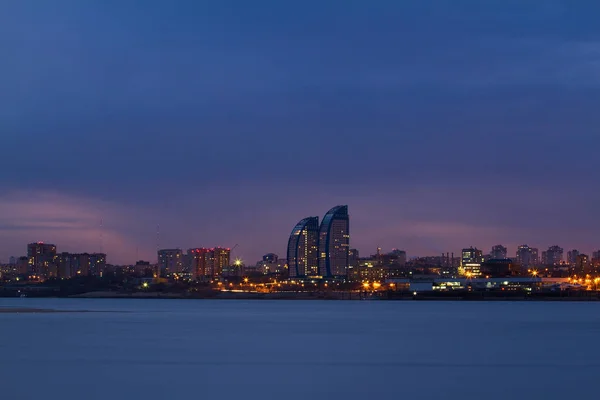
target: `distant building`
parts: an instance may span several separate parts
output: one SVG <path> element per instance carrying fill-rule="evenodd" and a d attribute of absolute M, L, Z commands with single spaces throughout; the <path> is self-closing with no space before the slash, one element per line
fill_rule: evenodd
<path fill-rule="evenodd" d="M 484 262 L 481 266 L 481 275 L 486 277 L 495 278 L 499 277 L 518 276 L 521 274 L 521 269 L 520 265 L 516 264 L 510 259 L 504 258 L 499 259 L 491 259 Z"/>
<path fill-rule="evenodd" d="M 556 245 L 548 248 L 548 250 L 542 253 L 542 263 L 549 266 L 558 265 L 563 261 L 563 249 Z"/>
<path fill-rule="evenodd" d="M 17 258 L 13 256 L 11 256 L 9 260 L 9 265 L 16 265 L 17 263 Z"/>
<path fill-rule="evenodd" d="M 576 258 L 575 262 L 573 265 L 575 274 L 578 274 L 583 275 L 592 272 L 591 269 L 591 265 L 590 260 L 588 255 L 584 254 L 578 254 Z"/>
<path fill-rule="evenodd" d="M 577 260 L 580 253 L 578 250 L 574 249 L 570 251 L 568 251 L 567 256 L 567 262 L 570 266 L 574 266 L 576 265 L 578 260 Z"/>
<path fill-rule="evenodd" d="M 219 276 L 223 273 L 224 268 L 230 266 L 231 264 L 230 256 L 231 252 L 230 248 L 225 248 L 217 247 L 212 249 L 213 255 L 213 261 L 212 270 L 213 276 Z"/>
<path fill-rule="evenodd" d="M 279 258 L 277 254 L 271 253 L 269 253 L 263 256 L 263 262 L 270 263 L 277 263 Z"/>
<path fill-rule="evenodd" d="M 296 224 L 291 233 L 288 242 L 287 257 L 288 269 L 290 278 L 300 277 L 315 276 L 319 275 L 319 260 L 318 256 L 319 246 L 319 226 L 318 217 L 307 217 Z"/>
<path fill-rule="evenodd" d="M 522 267 L 526 268 L 530 266 L 535 266 L 539 265 L 539 257 L 537 248 L 532 248 L 525 244 L 518 247 L 516 254 L 516 262 L 522 266 Z"/>
<path fill-rule="evenodd" d="M 90 275 L 95 276 L 104 276 L 107 266 L 106 259 L 107 257 L 105 253 L 90 253 L 89 256 L 89 271 Z"/>
<path fill-rule="evenodd" d="M 90 263 L 89 254 L 85 253 L 80 254 L 78 253 L 73 253 L 63 252 L 58 255 L 58 276 L 61 278 L 67 279 L 79 276 L 88 276 Z"/>
<path fill-rule="evenodd" d="M 354 267 L 358 266 L 358 265 L 360 258 L 359 250 L 355 249 L 350 249 L 349 252 L 349 259 L 348 263 L 349 267 Z"/>
<path fill-rule="evenodd" d="M 283 259 L 278 259 L 274 262 L 270 262 L 263 260 L 258 261 L 255 265 L 244 266 L 244 275 L 249 276 L 247 275 L 259 276 L 266 275 L 275 276 L 279 278 L 285 278 L 289 277 L 288 270 L 287 260 Z"/>
<path fill-rule="evenodd" d="M 592 264 L 596 267 L 600 267 L 600 250 L 598 251 L 593 252 L 592 260 Z"/>
<path fill-rule="evenodd" d="M 155 270 L 149 261 L 138 260 L 134 266 L 134 271 L 135 275 L 142 277 L 152 277 L 154 273 Z"/>
<path fill-rule="evenodd" d="M 349 243 L 350 239 L 348 206 L 343 206 L 336 206 L 327 212 L 322 221 L 319 230 L 319 275 L 326 277 L 347 277 L 349 258 Z"/>
<path fill-rule="evenodd" d="M 41 242 L 27 244 L 27 249 L 28 265 L 29 263 L 28 272 L 32 275 L 38 276 L 43 279 L 57 276 L 57 268 L 56 263 L 57 257 L 56 246 L 53 244 L 48 244 Z"/>
<path fill-rule="evenodd" d="M 396 257 L 396 263 L 401 266 L 402 266 L 406 265 L 407 259 L 407 255 L 406 251 L 397 249 L 393 249 L 391 253 L 388 254 L 391 256 Z"/>
<path fill-rule="evenodd" d="M 164 249 L 158 251 L 158 268 L 161 276 L 168 276 L 173 273 L 179 273 L 183 271 L 183 253 L 181 249 L 177 248 L 178 249 Z"/>
<path fill-rule="evenodd" d="M 500 260 L 502 259 L 506 259 L 508 254 L 507 249 L 505 246 L 501 245 L 497 245 L 493 246 L 491 251 L 490 254 L 490 259 Z"/>
<path fill-rule="evenodd" d="M 481 265 L 484 261 L 483 252 L 477 248 L 471 247 L 462 250 L 461 266 L 463 274 L 472 277 L 477 277 L 481 275 Z"/>
<path fill-rule="evenodd" d="M 16 263 L 18 273 L 22 275 L 26 275 L 28 273 L 29 269 L 29 258 L 26 256 L 22 256 L 17 259 L 17 265 Z"/>
<path fill-rule="evenodd" d="M 187 250 L 187 263 L 188 265 L 186 269 L 191 275 L 197 279 L 203 279 L 217 277 L 221 275 L 226 267 L 230 267 L 230 255 L 231 251 L 230 248 L 224 248 L 218 247 L 216 248 L 195 248 Z"/>
<path fill-rule="evenodd" d="M 212 261 L 211 250 L 207 248 L 196 248 L 192 249 L 187 249 L 187 257 L 188 269 L 195 275 L 196 279 L 203 279 L 208 277 L 212 277 L 212 268 L 209 268 L 209 265 Z"/>
<path fill-rule="evenodd" d="M 279 259 L 278 255 L 273 253 L 269 253 L 264 255 L 261 262 L 257 263 L 254 273 L 255 272 L 266 275 L 275 275 L 281 277 L 288 277 L 287 262 L 288 261 Z"/>

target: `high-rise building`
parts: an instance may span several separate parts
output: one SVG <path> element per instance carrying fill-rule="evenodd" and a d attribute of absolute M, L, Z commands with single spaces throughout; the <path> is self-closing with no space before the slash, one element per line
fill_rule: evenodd
<path fill-rule="evenodd" d="M 347 205 L 341 205 L 333 208 L 326 213 L 321 223 L 319 231 L 319 275 L 326 277 L 347 277 L 349 256 L 349 243 L 350 239 L 349 230 L 349 217 Z"/>
<path fill-rule="evenodd" d="M 183 271 L 183 254 L 182 250 L 177 248 L 178 249 L 164 249 L 158 251 L 158 268 L 161 276 L 167 276 L 173 273 L 179 273 Z"/>
<path fill-rule="evenodd" d="M 246 270 L 255 273 L 260 273 L 266 275 L 276 275 L 282 277 L 288 277 L 287 260 L 280 260 L 278 255 L 273 253 L 268 253 L 262 257 L 262 261 L 259 261 L 254 267 L 254 271 L 252 271 L 252 267 Z M 316 250 L 314 252 L 316 255 Z"/>
<path fill-rule="evenodd" d="M 296 224 L 291 233 L 288 241 L 287 256 L 288 268 L 290 277 L 296 277 L 317 276 L 319 273 L 319 260 L 318 256 L 319 246 L 319 224 L 318 217 L 307 217 Z"/>
<path fill-rule="evenodd" d="M 393 249 L 390 255 L 393 256 L 397 257 L 396 262 L 397 264 L 402 266 L 406 265 L 407 259 L 407 255 L 406 251 L 397 249 Z"/>
<path fill-rule="evenodd" d="M 591 259 L 592 264 L 596 267 L 599 267 L 600 265 L 600 250 L 598 251 L 594 251 L 592 254 L 592 261 Z"/>
<path fill-rule="evenodd" d="M 134 273 L 138 276 L 145 277 L 152 277 L 154 272 L 154 269 L 149 261 L 138 260 L 134 266 L 133 271 L 134 269 Z"/>
<path fill-rule="evenodd" d="M 95 276 L 103 276 L 106 270 L 106 259 L 107 257 L 105 253 L 92 253 L 89 258 L 90 266 L 89 271 L 90 269 L 90 275 Z"/>
<path fill-rule="evenodd" d="M 24 275 L 28 273 L 29 267 L 29 258 L 25 256 L 22 256 L 17 259 L 17 263 L 16 264 L 18 273 Z"/>
<path fill-rule="evenodd" d="M 222 248 L 218 247 L 213 249 L 213 255 L 214 259 L 213 264 L 213 276 L 220 276 L 225 268 L 231 265 L 230 258 L 230 254 L 231 252 L 229 248 Z"/>
<path fill-rule="evenodd" d="M 349 267 L 354 267 L 358 266 L 359 261 L 360 257 L 359 250 L 357 249 L 350 249 L 349 252 Z"/>
<path fill-rule="evenodd" d="M 57 275 L 56 261 L 57 257 L 56 248 L 55 244 L 48 244 L 41 242 L 27 244 L 27 254 L 29 266 L 28 272 L 35 276 L 39 276 L 43 279 Z"/>
<path fill-rule="evenodd" d="M 210 255 L 210 249 L 204 248 L 197 248 L 193 249 L 187 249 L 187 261 L 189 265 L 188 269 L 194 274 L 197 279 L 201 279 L 212 276 L 210 272 L 211 272 L 207 267 L 212 257 Z"/>
<path fill-rule="evenodd" d="M 62 252 L 57 257 L 57 263 L 58 271 L 57 275 L 61 278 L 67 279 L 79 276 L 88 276 L 90 273 L 90 255 L 86 253 L 74 253 Z"/>
<path fill-rule="evenodd" d="M 540 261 L 539 252 L 538 248 L 532 248 L 530 249 L 531 257 L 531 265 L 535 265 L 534 266 L 540 265 Z"/>
<path fill-rule="evenodd" d="M 518 247 L 516 254 L 516 262 L 523 267 L 527 268 L 526 267 L 539 265 L 539 261 L 538 250 L 537 248 L 532 248 L 525 244 Z"/>
<path fill-rule="evenodd" d="M 559 265 L 563 260 L 563 249 L 556 245 L 548 248 L 548 250 L 542 253 L 542 263 L 545 265 Z"/>
<path fill-rule="evenodd" d="M 501 245 L 497 245 L 493 246 L 491 251 L 490 254 L 490 259 L 500 260 L 501 259 L 506 259 L 507 257 L 507 249 L 505 246 Z"/>
<path fill-rule="evenodd" d="M 578 250 L 574 249 L 570 251 L 568 251 L 567 256 L 567 263 L 571 266 L 575 266 L 577 263 L 577 258 L 580 254 L 580 252 Z"/>
<path fill-rule="evenodd" d="M 464 274 L 468 276 L 476 277 L 481 275 L 481 265 L 484 261 L 483 251 L 473 247 L 462 249 L 461 267 Z"/>
<path fill-rule="evenodd" d="M 200 279 L 210 278 L 220 276 L 226 267 L 230 266 L 230 248 L 195 248 L 187 250 L 187 265 L 186 269 L 191 275 L 193 277 Z"/>
<path fill-rule="evenodd" d="M 591 272 L 590 269 L 590 263 L 589 256 L 585 254 L 578 254 L 576 257 L 575 263 L 573 265 L 575 274 L 580 274 L 582 275 Z"/>

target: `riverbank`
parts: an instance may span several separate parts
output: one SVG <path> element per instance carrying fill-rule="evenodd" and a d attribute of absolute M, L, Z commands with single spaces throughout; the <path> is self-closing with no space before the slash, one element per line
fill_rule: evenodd
<path fill-rule="evenodd" d="M 69 296 L 71 298 L 91 298 L 98 299 L 103 298 L 126 299 L 185 299 L 260 300 L 348 300 L 415 301 L 600 301 L 599 293 L 593 292 L 575 292 L 571 293 L 563 292 L 525 294 L 521 292 L 479 292 L 459 291 L 434 293 L 436 292 L 424 292 L 416 294 L 407 292 L 378 292 L 374 293 L 354 292 L 274 292 L 267 293 L 234 291 L 220 291 L 196 293 L 143 292 L 123 293 L 107 291 L 98 291 Z"/>

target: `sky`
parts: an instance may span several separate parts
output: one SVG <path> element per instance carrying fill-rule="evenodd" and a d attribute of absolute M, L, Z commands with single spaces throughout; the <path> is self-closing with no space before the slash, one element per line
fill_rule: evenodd
<path fill-rule="evenodd" d="M 288 236 L 296 223 L 305 216 L 323 216 L 333 205 L 348 204 L 351 217 L 351 245 L 367 256 L 378 247 L 405 249 L 410 256 L 455 252 L 472 245 L 488 251 L 494 243 L 508 245 L 510 255 L 523 243 L 543 249 L 555 244 L 589 253 L 600 249 L 598 222 L 600 215 L 600 160 L 593 149 L 600 147 L 600 5 L 597 1 L 449 0 L 306 0 L 302 1 L 246 0 L 89 0 L 4 0 L 0 4 L 0 260 L 25 254 L 28 241 L 54 242 L 60 251 L 106 251 L 109 263 L 133 263 L 136 259 L 156 260 L 156 248 L 236 246 L 233 255 L 251 264 L 270 251 L 285 257 Z"/>

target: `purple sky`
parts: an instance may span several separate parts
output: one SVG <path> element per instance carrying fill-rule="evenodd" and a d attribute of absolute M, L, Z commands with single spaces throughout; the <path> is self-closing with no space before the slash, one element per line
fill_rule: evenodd
<path fill-rule="evenodd" d="M 410 256 L 452 252 L 471 245 L 487 250 L 497 242 L 508 246 L 511 255 L 522 242 L 543 249 L 553 244 L 588 252 L 598 249 L 599 160 L 594 149 L 600 147 L 600 5 L 595 1 L 405 1 L 311 0 L 299 2 L 226 0 L 208 1 L 98 1 L 61 0 L 56 2 L 17 0 L 0 3 L 0 136 L 0 262 L 25 253 L 25 243 L 39 240 L 56 243 L 62 251 L 105 251 L 113 264 L 156 259 L 156 225 L 160 225 L 160 247 L 238 246 L 234 255 L 252 263 L 269 251 L 284 256 L 288 234 L 302 217 L 323 214 L 338 203 L 350 205 L 352 245 L 366 255 L 377 247 L 406 249 Z"/>

